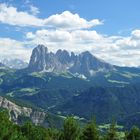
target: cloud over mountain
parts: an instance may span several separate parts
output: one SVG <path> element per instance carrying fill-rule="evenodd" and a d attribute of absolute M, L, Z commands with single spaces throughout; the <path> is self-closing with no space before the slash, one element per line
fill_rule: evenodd
<path fill-rule="evenodd" d="M 99 57 L 104 59 L 108 62 L 110 62 L 113 64 L 120 65 L 135 66 L 139 65 L 140 61 L 139 57 L 140 53 L 140 39 L 138 35 L 139 30 L 135 30 L 131 32 L 130 36 L 126 37 L 122 36 L 110 36 L 104 35 L 99 33 L 94 30 L 75 30 L 71 31 L 65 30 L 48 30 L 44 29 L 42 30 L 38 30 L 34 33 L 29 31 L 26 35 L 27 39 L 33 44 L 35 45 L 40 44 L 44 44 L 48 46 L 50 51 L 55 51 L 60 48 L 63 49 L 68 49 L 66 50 L 77 52 L 77 53 L 88 50 L 89 51 L 93 54 Z"/>
<path fill-rule="evenodd" d="M 29 11 L 25 10 L 18 9 L 17 7 L 4 3 L 0 3 L 0 24 L 7 26 L 14 27 L 18 27 L 23 28 L 24 32 L 20 32 L 23 37 L 20 41 L 13 37 L 12 38 L 8 37 L 0 37 L 0 52 L 1 57 L 14 57 L 18 58 L 20 57 L 25 60 L 29 59 L 33 47 L 39 44 L 43 44 L 47 46 L 50 51 L 55 51 L 59 49 L 64 49 L 78 53 L 88 50 L 93 54 L 100 58 L 102 58 L 108 62 L 118 65 L 136 66 L 140 65 L 140 30 L 138 29 L 132 30 L 127 36 L 111 35 L 100 33 L 93 27 L 104 24 L 103 20 L 95 19 L 87 20 L 87 19 L 80 17 L 80 15 L 76 13 L 73 13 L 69 11 L 64 11 L 64 12 L 42 17 L 40 16 L 41 10 L 33 5 L 31 3 Z"/>

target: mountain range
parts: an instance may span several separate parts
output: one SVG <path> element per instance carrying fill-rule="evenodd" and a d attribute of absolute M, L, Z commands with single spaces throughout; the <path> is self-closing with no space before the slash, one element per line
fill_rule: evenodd
<path fill-rule="evenodd" d="M 22 69 L 27 67 L 28 65 L 28 63 L 23 61 L 20 59 L 5 59 L 7 58 L 1 60 L 1 62 L 2 64 L 12 69 Z"/>
<path fill-rule="evenodd" d="M 88 120 L 92 117 L 96 115 L 98 123 L 109 123 L 113 116 L 118 122 L 119 122 L 127 126 L 129 125 L 124 122 L 131 122 L 133 115 L 138 120 L 140 109 L 139 111 L 140 99 L 140 90 L 139 86 L 140 82 L 140 69 L 132 67 L 121 67 L 110 64 L 96 57 L 87 51 L 79 54 L 71 53 L 65 50 L 59 50 L 55 53 L 48 51 L 48 48 L 43 45 L 39 45 L 33 49 L 29 64 L 28 66 L 22 69 L 12 69 L 0 64 L 0 96 L 7 97 L 13 100 L 27 105 L 32 108 L 43 109 L 45 112 L 55 114 L 55 116 L 62 116 L 73 115 L 82 120 Z"/>
<path fill-rule="evenodd" d="M 97 58 L 87 51 L 77 55 L 72 52 L 69 55 L 69 52 L 65 50 L 58 50 L 56 53 L 48 52 L 48 48 L 43 45 L 38 45 L 33 51 L 31 57 L 28 68 L 31 72 L 38 72 L 42 71 L 49 72 L 61 73 L 65 72 L 69 72 L 75 75 L 78 75 L 82 77 L 90 77 L 99 72 L 106 72 L 111 71 L 115 69 L 112 65 L 105 62 L 104 61 Z"/>

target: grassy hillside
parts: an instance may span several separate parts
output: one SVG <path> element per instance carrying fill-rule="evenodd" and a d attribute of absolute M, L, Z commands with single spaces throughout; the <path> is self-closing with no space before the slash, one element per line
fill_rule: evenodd
<path fill-rule="evenodd" d="M 9 97 L 17 102 L 21 104 L 25 104 L 34 108 L 40 108 L 44 109 L 53 113 L 57 113 L 62 116 L 71 115 L 72 114 L 81 118 L 89 119 L 94 116 L 97 116 L 97 122 L 109 122 L 113 117 L 119 120 L 126 117 L 139 112 L 140 111 L 139 107 L 140 93 L 139 82 L 140 84 L 140 69 L 132 68 L 125 68 L 117 67 L 116 70 L 104 73 L 103 72 L 95 74 L 94 76 L 89 79 L 83 79 L 75 76 L 70 73 L 60 73 L 62 74 L 55 73 L 39 72 L 29 73 L 25 70 L 19 70 L 17 71 L 9 69 L 0 69 L 0 94 L 4 96 Z"/>

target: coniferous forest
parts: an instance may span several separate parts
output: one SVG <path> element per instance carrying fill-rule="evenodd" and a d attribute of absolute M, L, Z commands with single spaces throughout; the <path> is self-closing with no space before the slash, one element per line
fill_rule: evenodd
<path fill-rule="evenodd" d="M 32 122 L 27 122 L 22 125 L 18 125 L 13 123 L 10 119 L 7 112 L 6 111 L 2 111 L 1 113 L 0 111 L 0 140 L 140 140 L 140 130 L 139 128 L 135 126 L 130 129 L 129 131 L 125 131 L 121 132 L 116 128 L 117 123 L 114 121 L 113 120 L 109 127 L 106 131 L 101 131 L 96 123 L 95 119 L 92 120 L 88 123 L 83 126 L 81 126 L 77 120 L 72 117 L 68 117 L 64 120 L 63 127 L 59 129 L 57 128 L 52 127 L 46 128 L 40 126 L 36 126 L 31 123 Z"/>

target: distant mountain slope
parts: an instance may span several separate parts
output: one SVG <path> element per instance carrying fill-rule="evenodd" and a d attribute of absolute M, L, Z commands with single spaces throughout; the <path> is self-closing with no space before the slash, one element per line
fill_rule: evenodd
<path fill-rule="evenodd" d="M 132 114 L 125 117 L 121 119 L 120 118 L 120 122 L 119 120 L 118 123 L 124 126 L 125 126 L 126 129 L 130 129 L 133 127 L 131 126 L 136 126 L 140 127 L 140 112 L 138 112 L 133 114 Z"/>
<path fill-rule="evenodd" d="M 134 86 L 129 87 L 114 87 L 110 88 L 96 87 L 91 88 L 88 90 L 76 96 L 75 96 L 68 101 L 67 101 L 62 105 L 58 106 L 53 110 L 59 111 L 63 114 L 72 114 L 78 116 L 83 117 L 87 119 L 91 119 L 92 117 L 96 116 L 98 122 L 100 123 L 109 122 L 114 118 L 117 120 L 121 119 L 125 117 L 140 111 L 139 104 L 140 106 L 140 90 L 139 86 Z"/>
<path fill-rule="evenodd" d="M 27 67 L 28 65 L 29 64 L 19 59 L 4 59 L 0 61 L 6 66 L 13 69 L 22 69 Z"/>

